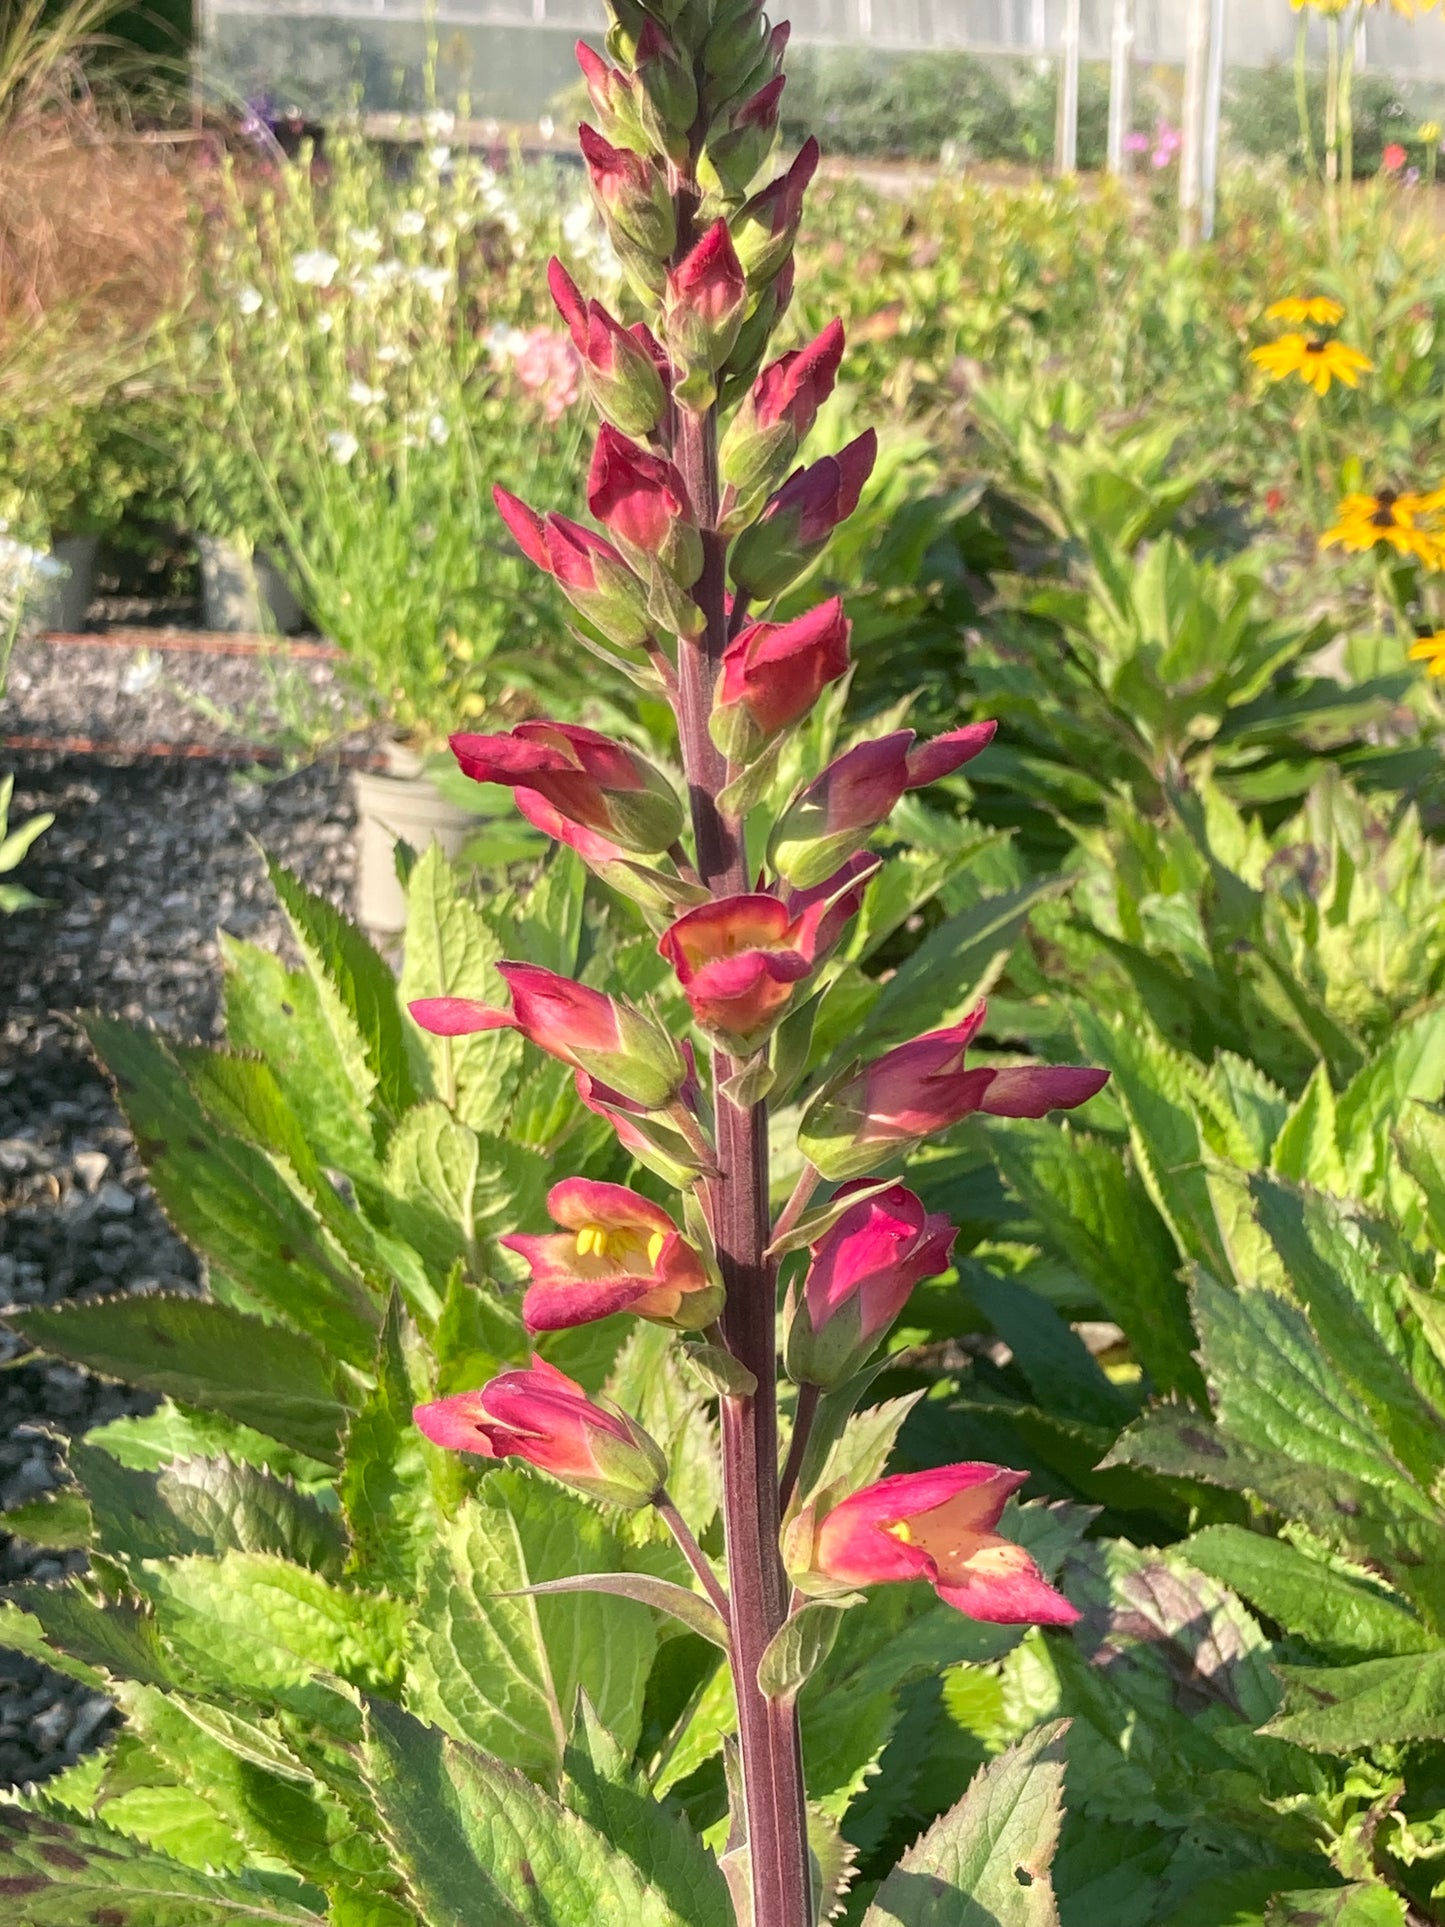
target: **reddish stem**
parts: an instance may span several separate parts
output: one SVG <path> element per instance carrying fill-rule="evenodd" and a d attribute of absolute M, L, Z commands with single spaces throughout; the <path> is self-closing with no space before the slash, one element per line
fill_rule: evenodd
<path fill-rule="evenodd" d="M 718 1176 L 710 1184 L 714 1236 L 727 1294 L 721 1329 L 728 1348 L 757 1379 L 757 1390 L 751 1398 L 724 1397 L 721 1402 L 725 1540 L 742 1772 L 755 1927 L 812 1927 L 811 1881 L 800 1735 L 795 1707 L 766 1697 L 756 1683 L 763 1651 L 788 1614 L 788 1590 L 779 1550 L 778 1447 L 776 1400 L 776 1281 L 766 1250 L 770 1236 L 766 1105 L 738 1107 L 720 1093 L 737 1066 L 720 1050 L 714 1060 Z M 682 410 L 674 453 L 703 531 L 705 567 L 693 593 L 706 621 L 701 637 L 679 643 L 679 724 L 701 879 L 716 896 L 745 892 L 749 882 L 740 825 L 722 814 L 716 800 L 727 779 L 727 763 L 707 732 L 717 666 L 729 635 L 725 602 L 725 543 L 717 530 L 717 418 Z"/>

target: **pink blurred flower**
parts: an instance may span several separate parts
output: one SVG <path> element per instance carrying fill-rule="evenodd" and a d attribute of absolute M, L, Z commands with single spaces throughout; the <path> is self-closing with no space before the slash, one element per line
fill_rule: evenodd
<path fill-rule="evenodd" d="M 1381 167 L 1387 173 L 1397 173 L 1405 166 L 1408 156 L 1405 148 L 1397 142 L 1391 142 L 1384 147 L 1381 157 Z"/>

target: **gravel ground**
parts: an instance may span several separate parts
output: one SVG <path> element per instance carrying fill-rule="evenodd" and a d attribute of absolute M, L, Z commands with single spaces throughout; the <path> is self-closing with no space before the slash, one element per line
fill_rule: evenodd
<path fill-rule="evenodd" d="M 58 646 L 39 639 L 20 641 L 13 652 L 1 728 L 7 737 L 39 737 L 53 741 L 79 735 L 106 746 L 188 743 L 235 747 L 258 741 L 304 753 L 307 745 L 347 735 L 349 700 L 332 661 L 278 653 L 220 654 L 180 648 L 179 639 L 158 628 L 153 645 L 130 642 L 136 631 Z M 360 731 L 351 731 L 349 746 L 365 746 Z"/>
<path fill-rule="evenodd" d="M 126 1124 L 69 1017 L 90 1007 L 151 1022 L 178 1037 L 206 1040 L 219 1035 L 218 927 L 276 949 L 283 946 L 284 922 L 269 893 L 257 844 L 340 904 L 348 901 L 352 880 L 352 814 L 346 772 L 325 765 L 264 784 L 215 763 L 76 759 L 8 753 L 3 764 L 17 775 L 11 822 L 48 810 L 57 818 L 24 865 L 23 879 L 50 907 L 0 919 L 0 1309 L 123 1290 L 198 1287 L 197 1260 L 172 1233 L 148 1188 Z M 32 1498 L 57 1484 L 62 1437 L 149 1406 L 145 1396 L 64 1365 L 35 1363 L 0 1372 L 0 1511 Z M 19 1656 L 0 1651 L 0 1784 L 36 1779 L 70 1764 L 112 1718 L 108 1702 Z M 0 1534 L 0 1581 L 55 1579 L 75 1563 Z M 0 1365 L 24 1348 L 0 1325 Z M 69 732 L 89 734 L 78 702 L 64 722 Z"/>

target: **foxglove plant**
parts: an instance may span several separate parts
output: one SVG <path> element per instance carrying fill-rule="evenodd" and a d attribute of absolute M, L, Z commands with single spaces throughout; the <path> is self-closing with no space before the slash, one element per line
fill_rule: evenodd
<path fill-rule="evenodd" d="M 778 1029 L 807 1006 L 878 865 L 862 848 L 904 793 L 944 777 L 987 747 L 991 724 L 918 745 L 906 729 L 848 751 L 794 798 L 773 795 L 777 750 L 849 664 L 849 623 L 837 597 L 782 623 L 767 605 L 797 579 L 856 505 L 875 458 L 872 432 L 801 467 L 793 462 L 837 376 L 844 343 L 837 321 L 808 346 L 764 362 L 791 291 L 793 244 L 819 148 L 810 139 L 780 177 L 752 191 L 774 141 L 787 26 L 770 27 L 757 0 L 610 0 L 609 61 L 578 48 L 597 124 L 580 130 L 592 190 L 645 321 L 627 328 L 553 264 L 549 281 L 601 421 L 587 480 L 588 507 L 605 535 L 498 491 L 497 508 L 524 553 L 560 585 L 591 632 L 582 641 L 675 709 L 689 800 L 685 813 L 665 774 L 632 749 L 580 728 L 528 722 L 505 736 L 454 738 L 466 774 L 512 787 L 520 809 L 643 907 L 692 1010 L 704 1063 L 641 1008 L 522 961 L 501 964 L 510 1010 L 450 997 L 412 1005 L 418 1023 L 442 1036 L 509 1027 L 574 1070 L 582 1101 L 612 1121 L 625 1148 L 682 1194 L 671 1212 L 625 1187 L 564 1178 L 547 1199 L 557 1232 L 520 1228 L 505 1240 L 531 1270 L 523 1316 L 547 1332 L 624 1310 L 675 1328 L 720 1399 L 726 1571 L 716 1571 L 666 1492 L 664 1458 L 626 1412 L 595 1402 L 546 1362 L 418 1409 L 431 1440 L 490 1458 L 517 1455 L 596 1498 L 661 1511 L 692 1568 L 731 1665 L 740 1725 L 728 1873 L 738 1919 L 749 1927 L 812 1927 L 815 1919 L 796 1697 L 808 1663 L 802 1619 L 872 1583 L 923 1577 L 958 1609 L 991 1622 L 1064 1624 L 1078 1615 L 995 1525 L 1021 1474 L 973 1463 L 855 1488 L 822 1482 L 809 1439 L 825 1400 L 834 1437 L 863 1391 L 859 1375 L 918 1281 L 946 1269 L 954 1231 L 901 1184 L 877 1181 L 923 1140 L 973 1112 L 1032 1117 L 1085 1102 L 1105 1080 L 1093 1069 L 967 1067 L 963 1058 L 984 1011 L 843 1072 L 813 1096 L 798 1132 L 803 1175 L 775 1218 L 769 1169 L 768 1106 L 797 1083 Z M 780 1468 L 779 1345 L 798 1389 L 788 1458 Z M 805 1279 L 790 1286 L 779 1339 L 779 1265 L 811 1247 Z"/>

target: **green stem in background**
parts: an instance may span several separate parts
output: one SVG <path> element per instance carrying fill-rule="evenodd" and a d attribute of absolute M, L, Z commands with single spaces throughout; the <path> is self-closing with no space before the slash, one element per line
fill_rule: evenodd
<path fill-rule="evenodd" d="M 1332 243 L 1337 246 L 1339 238 L 1337 192 L 1339 169 L 1339 24 L 1336 16 L 1330 15 L 1326 19 L 1327 51 L 1325 116 L 1325 174 L 1327 215 Z"/>
<path fill-rule="evenodd" d="M 1317 175 L 1317 159 L 1314 145 L 1310 111 L 1306 57 L 1307 49 L 1308 13 L 1302 10 L 1297 18 L 1294 49 L 1294 87 L 1302 153 L 1307 176 L 1312 179 Z"/>
<path fill-rule="evenodd" d="M 1347 19 L 1340 62 L 1337 106 L 1341 155 L 1341 177 L 1344 188 L 1349 191 L 1353 180 L 1353 131 L 1352 86 L 1363 0 L 1357 0 Z"/>

